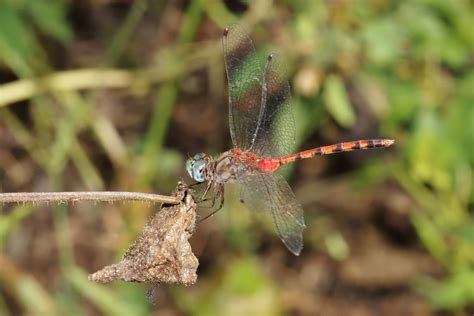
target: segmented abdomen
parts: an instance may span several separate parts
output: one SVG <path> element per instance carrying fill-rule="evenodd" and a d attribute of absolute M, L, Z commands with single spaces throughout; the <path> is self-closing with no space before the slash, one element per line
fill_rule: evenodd
<path fill-rule="evenodd" d="M 271 172 L 273 171 L 282 165 L 290 163 L 298 160 L 310 158 L 317 156 L 326 155 L 336 153 L 363 150 L 375 148 L 382 148 L 391 146 L 394 142 L 394 140 L 388 139 L 371 139 L 369 140 L 360 140 L 335 144 L 311 149 L 287 156 L 278 158 L 267 158 L 258 161 L 258 165 L 261 171 L 267 172 Z"/>

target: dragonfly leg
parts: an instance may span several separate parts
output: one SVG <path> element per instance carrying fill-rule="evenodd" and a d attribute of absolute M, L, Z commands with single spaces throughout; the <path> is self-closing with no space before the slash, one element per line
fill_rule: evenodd
<path fill-rule="evenodd" d="M 202 194 L 200 198 L 195 198 L 200 205 L 198 206 L 202 208 L 207 208 L 211 209 L 214 208 L 215 204 L 215 201 L 217 196 L 215 188 L 214 189 L 213 191 L 212 189 L 212 196 L 208 197 L 206 197 L 209 193 L 211 189 L 213 186 L 215 187 L 215 184 L 211 182 L 209 182 L 206 187 L 205 192 Z M 211 204 L 209 205 L 203 205 L 200 203 L 209 202 L 207 201 L 211 201 Z"/>
<path fill-rule="evenodd" d="M 193 194 L 192 195 L 194 200 L 195 200 L 199 203 L 206 202 L 211 200 L 212 201 L 212 205 L 210 206 L 204 206 L 200 205 L 200 207 L 211 208 L 215 207 L 214 206 L 215 194 L 211 197 L 210 198 L 206 198 L 206 196 L 209 192 L 212 186 L 212 182 L 208 182 L 208 183 L 204 192 L 201 196 L 202 197 L 198 197 Z M 200 182 L 197 182 L 187 186 L 189 187 L 196 186 L 204 183 Z"/>
<path fill-rule="evenodd" d="M 224 185 L 220 185 L 218 189 L 217 190 L 216 196 L 214 198 L 213 204 L 215 203 L 215 199 L 217 199 L 220 195 L 220 204 L 218 208 L 217 208 L 212 212 L 200 220 L 199 222 L 202 222 L 215 214 L 223 208 L 224 202 Z"/>
<path fill-rule="evenodd" d="M 208 198 L 206 198 L 200 201 L 200 202 L 204 202 L 211 201 L 211 205 L 207 205 L 207 206 L 200 205 L 201 208 L 207 208 L 211 209 L 214 208 L 216 199 L 217 199 L 216 195 L 214 194 L 212 197 Z"/>
<path fill-rule="evenodd" d="M 213 184 L 213 182 L 211 181 L 209 181 L 207 186 L 202 196 L 201 195 L 200 201 L 204 201 L 205 200 L 205 196 L 207 195 Z"/>
<path fill-rule="evenodd" d="M 190 189 L 191 188 L 202 184 L 204 182 L 197 182 L 187 185 Z"/>
<path fill-rule="evenodd" d="M 221 209 L 223 208 L 224 204 L 224 196 L 225 198 L 224 191 L 224 186 L 221 186 L 220 198 L 221 198 L 219 207 L 218 208 L 216 212 Z"/>

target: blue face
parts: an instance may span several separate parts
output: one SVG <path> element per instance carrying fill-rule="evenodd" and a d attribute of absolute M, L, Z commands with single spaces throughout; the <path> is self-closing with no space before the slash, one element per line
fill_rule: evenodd
<path fill-rule="evenodd" d="M 198 182 L 204 182 L 205 180 L 205 176 L 204 172 L 206 164 L 206 161 L 203 159 L 207 156 L 203 153 L 199 153 L 195 155 L 194 156 L 194 157 L 188 159 L 186 163 L 186 170 L 192 179 L 193 179 Z"/>

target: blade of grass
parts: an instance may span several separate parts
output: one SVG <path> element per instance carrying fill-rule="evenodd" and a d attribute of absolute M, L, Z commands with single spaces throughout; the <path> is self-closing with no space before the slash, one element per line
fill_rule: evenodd
<path fill-rule="evenodd" d="M 32 134 L 16 116 L 11 113 L 8 109 L 0 109 L 0 116 L 2 117 L 2 121 L 13 131 L 16 139 L 24 149 L 28 151 L 33 160 L 40 165 L 45 166 L 48 156 L 47 152 L 47 148 L 43 148 L 39 146 Z"/>
<path fill-rule="evenodd" d="M 72 146 L 71 153 L 71 158 L 75 165 L 77 170 L 79 173 L 83 182 L 88 189 L 101 190 L 105 188 L 105 183 L 101 177 L 99 172 L 91 160 L 90 160 L 78 141 L 76 140 Z"/>
<path fill-rule="evenodd" d="M 155 171 L 156 159 L 162 147 L 175 100 L 176 100 L 177 90 L 176 82 L 172 81 L 163 85 L 157 93 L 154 102 L 154 107 L 149 129 L 145 137 L 143 153 L 140 158 L 140 168 L 139 172 L 140 176 L 139 183 L 147 187 L 155 176 Z M 202 12 L 201 1 L 192 1 L 187 11 L 184 16 L 180 31 L 176 43 L 177 45 L 184 44 L 190 41 L 193 37 L 197 29 L 198 24 L 201 18 Z"/>
<path fill-rule="evenodd" d="M 136 27 L 147 8 L 147 2 L 143 0 L 139 0 L 134 2 L 127 16 L 124 21 L 120 26 L 113 38 L 111 44 L 107 49 L 105 56 L 105 65 L 114 65 L 123 53 L 123 52 L 130 44 L 130 40 L 133 34 L 133 31 Z"/>
<path fill-rule="evenodd" d="M 18 301 L 18 302 L 26 312 L 26 314 L 37 315 L 59 315 L 53 299 L 43 287 L 32 277 L 22 272 L 7 258 L 0 255 L 0 287 Z"/>
<path fill-rule="evenodd" d="M 21 206 L 13 209 L 9 214 L 5 215 L 0 215 L 0 250 L 2 249 L 7 239 L 10 234 L 17 226 L 22 220 L 30 214 L 32 210 L 32 206 Z"/>
<path fill-rule="evenodd" d="M 65 276 L 72 287 L 92 302 L 104 313 L 110 315 L 139 315 L 137 310 L 130 307 L 133 305 L 123 304 L 120 297 L 116 295 L 114 291 L 105 286 L 103 286 L 87 281 L 87 274 L 78 268 L 70 267 L 65 274 Z"/>
<path fill-rule="evenodd" d="M 83 102 L 84 107 L 90 111 L 89 122 L 99 142 L 104 149 L 111 160 L 115 167 L 122 168 L 126 168 L 129 162 L 125 145 L 118 132 L 109 119 L 103 116 L 88 105 L 96 103 L 97 98 L 99 91 L 105 86 L 98 86 L 96 90 L 88 97 L 89 102 Z M 129 45 L 133 32 L 147 8 L 147 2 L 143 0 L 139 0 L 134 2 L 126 17 L 114 35 L 111 44 L 107 49 L 103 66 L 108 66 L 116 64 L 122 54 Z M 90 164 L 88 170 L 92 170 Z"/>
<path fill-rule="evenodd" d="M 77 91 L 86 89 L 103 88 L 132 88 L 138 86 L 145 86 L 156 83 L 172 80 L 188 72 L 205 66 L 207 62 L 204 58 L 221 53 L 215 50 L 215 42 L 211 42 L 202 44 L 185 46 L 185 53 L 189 51 L 185 59 L 186 62 L 180 61 L 180 65 L 172 68 L 163 67 L 159 73 L 154 69 L 139 69 L 135 71 L 131 71 L 116 69 L 104 69 L 90 68 L 55 72 L 47 76 L 36 79 L 23 79 L 7 83 L 0 85 L 0 107 L 8 106 L 13 103 L 24 101 L 29 99 L 36 95 L 48 90 L 53 92 L 66 91 Z M 177 46 L 175 50 L 170 52 L 170 56 L 183 55 L 183 50 Z M 195 62 L 190 65 L 190 61 Z"/>

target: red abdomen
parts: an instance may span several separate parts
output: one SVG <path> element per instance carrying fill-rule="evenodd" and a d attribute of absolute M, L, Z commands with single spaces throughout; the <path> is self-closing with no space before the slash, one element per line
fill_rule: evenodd
<path fill-rule="evenodd" d="M 281 164 L 279 159 L 263 159 L 258 161 L 258 166 L 259 170 L 263 172 L 270 173 L 279 168 Z"/>

